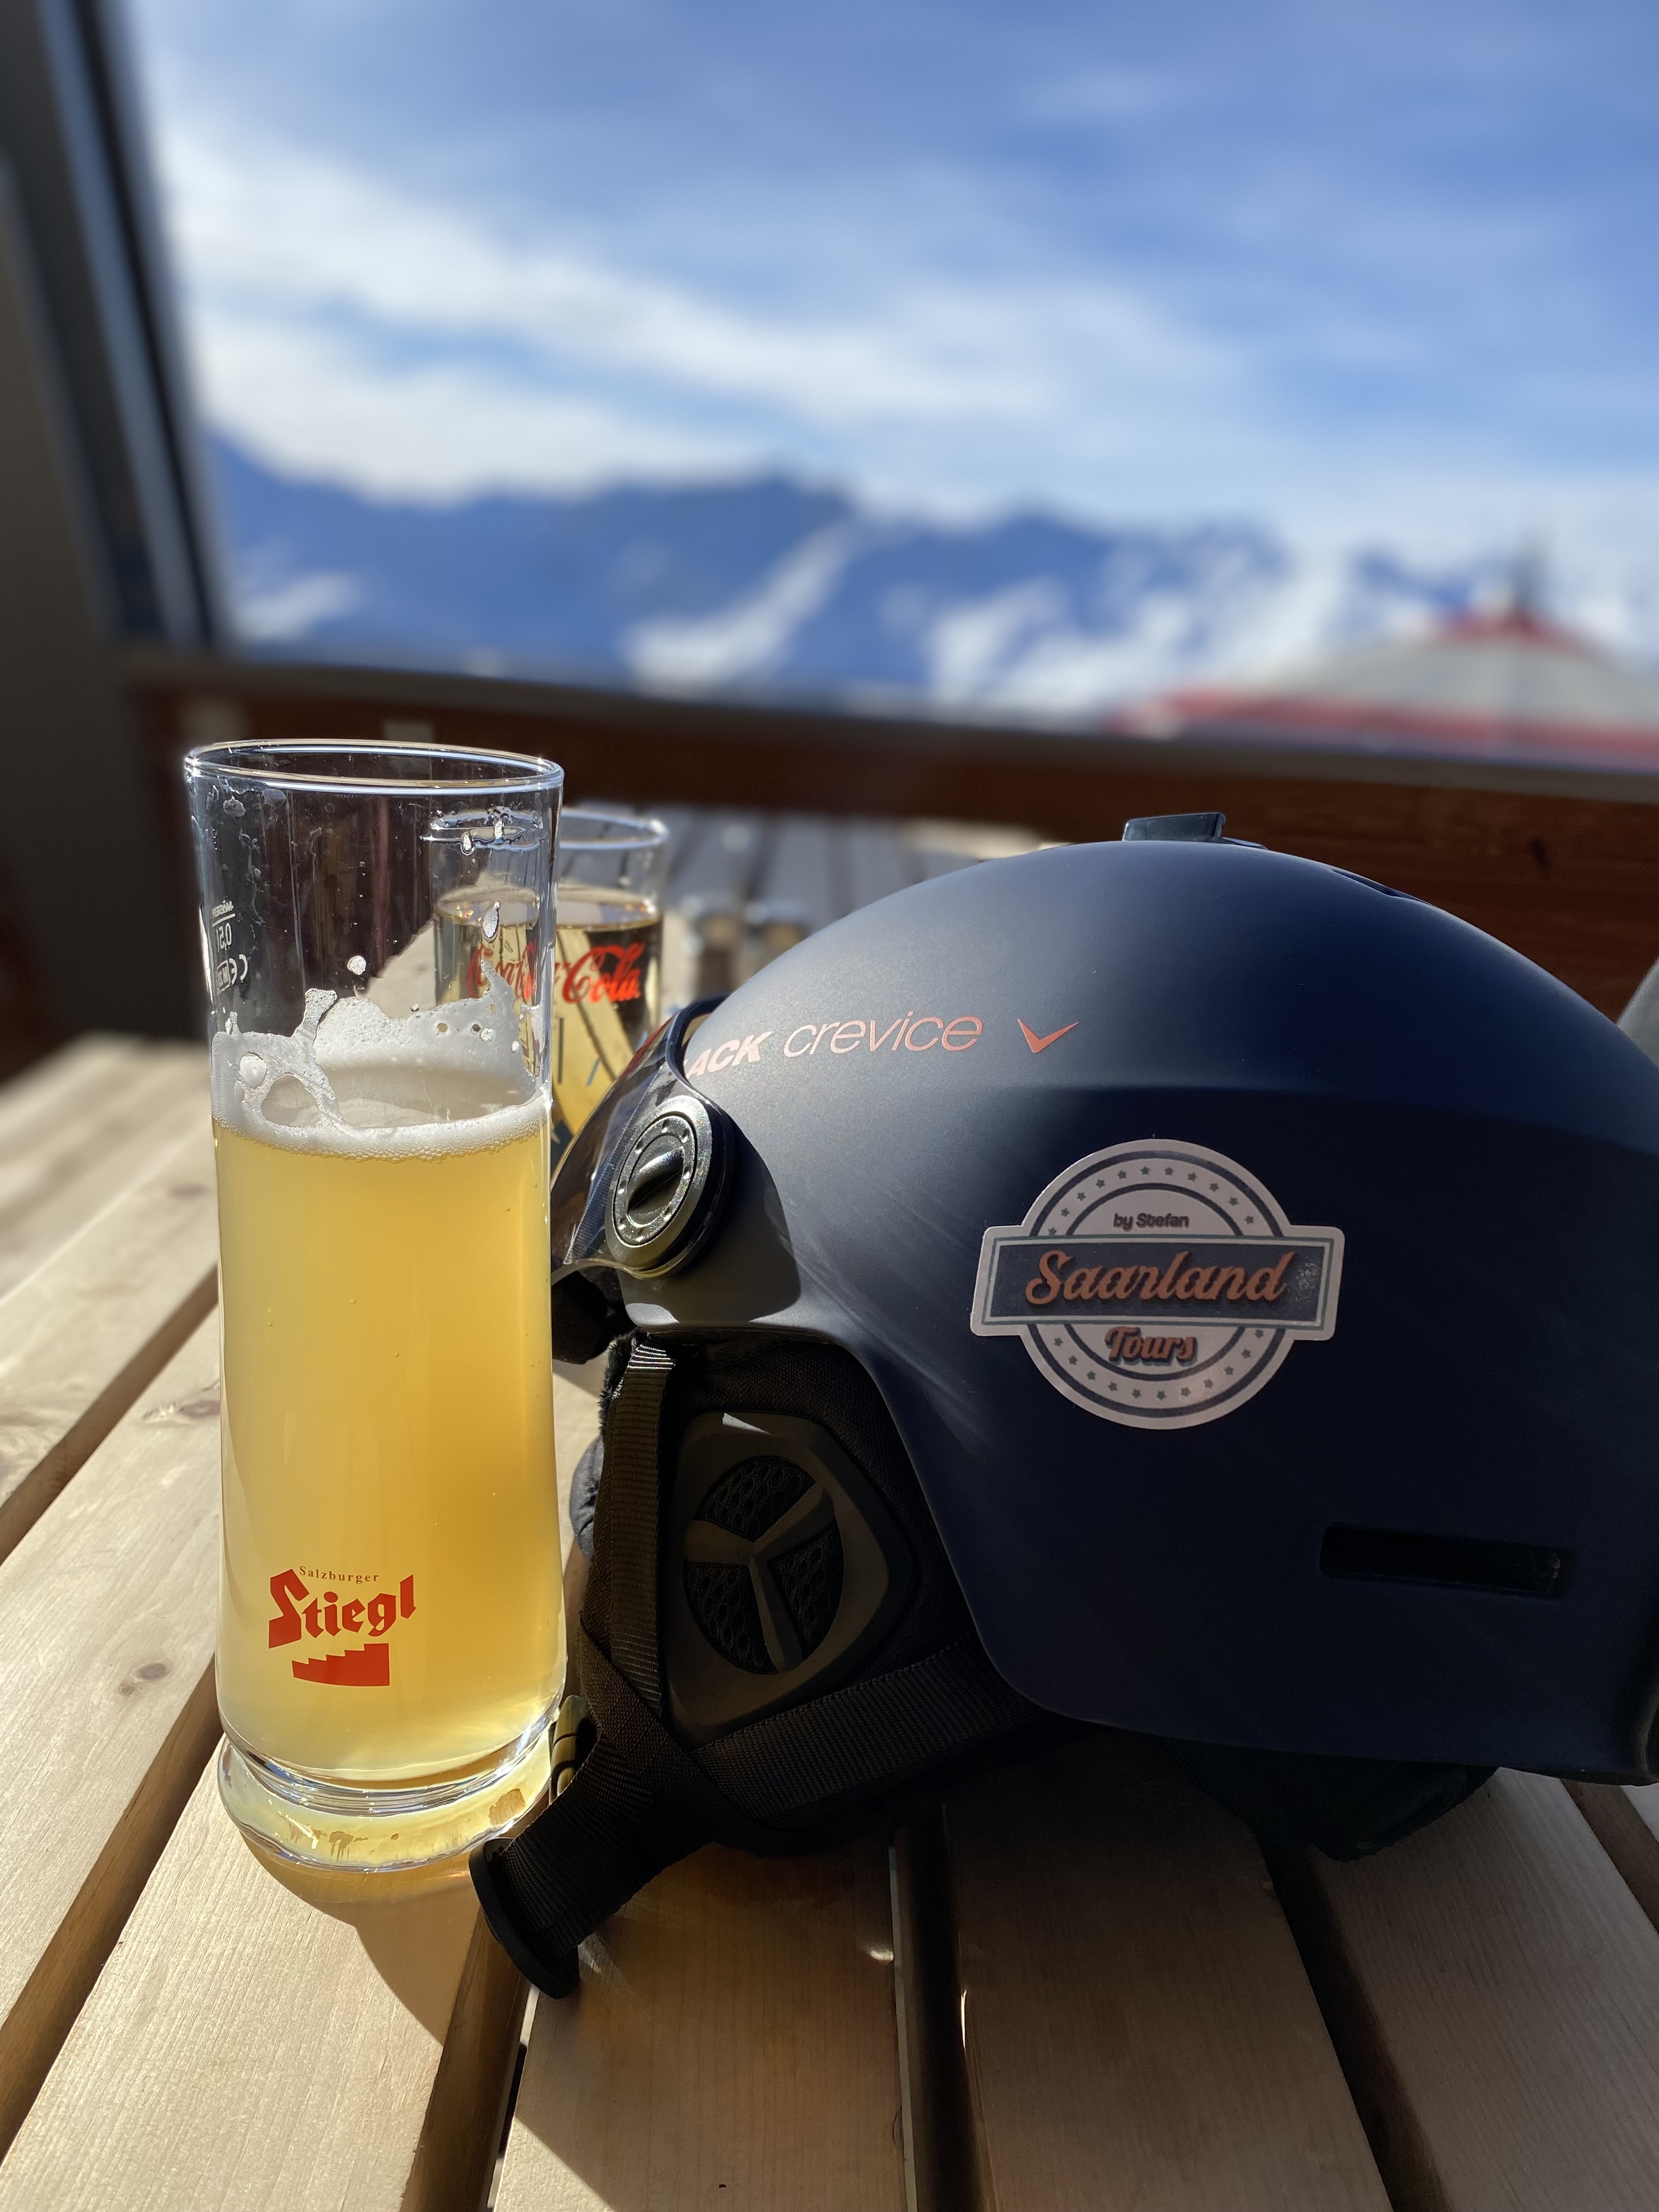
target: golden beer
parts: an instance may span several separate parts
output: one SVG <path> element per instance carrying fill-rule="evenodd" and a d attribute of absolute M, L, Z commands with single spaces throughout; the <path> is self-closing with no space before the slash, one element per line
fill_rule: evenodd
<path fill-rule="evenodd" d="M 495 997 L 391 1024 L 374 1006 L 346 1004 L 324 1023 L 312 1058 L 301 1037 L 216 1040 L 215 1118 L 222 1261 L 223 1549 L 218 1659 L 218 1699 L 228 1736 L 257 1772 L 404 1796 L 434 1827 L 473 1790 L 495 1793 L 494 1826 L 513 1814 L 501 1793 L 544 1729 L 562 1670 L 561 1595 L 548 1293 L 549 1108 L 522 1063 L 514 998 L 498 985 Z M 348 1821 L 329 1847 L 339 1856 L 398 1851 Z M 315 1856 L 316 1834 L 295 1832 L 294 1849 Z"/>
<path fill-rule="evenodd" d="M 655 901 L 620 891 L 577 884 L 561 887 L 556 921 L 552 1077 L 556 1107 L 569 1136 L 579 1131 L 656 1024 L 659 999 L 662 921 Z"/>

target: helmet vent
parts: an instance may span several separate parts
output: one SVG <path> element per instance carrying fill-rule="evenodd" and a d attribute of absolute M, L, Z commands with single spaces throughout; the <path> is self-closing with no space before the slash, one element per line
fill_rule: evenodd
<path fill-rule="evenodd" d="M 1575 1555 L 1568 1548 L 1382 1528 L 1333 1526 L 1326 1529 L 1319 1560 L 1323 1573 L 1337 1577 L 1437 1585 L 1547 1599 L 1560 1599 L 1567 1589 Z"/>
<path fill-rule="evenodd" d="M 778 1456 L 749 1458 L 730 1470 L 711 1490 L 703 1501 L 696 1516 L 750 1542 L 756 1540 L 811 1487 L 811 1477 L 799 1466 Z"/>
<path fill-rule="evenodd" d="M 842 1547 L 832 1500 L 803 1468 L 789 1460 L 768 1455 L 748 1458 L 726 1472 L 708 1492 L 687 1532 L 682 1570 L 686 1601 L 699 1631 L 722 1658 L 749 1674 L 784 1673 L 801 1664 L 828 1637 L 841 1602 L 844 1574 Z"/>
<path fill-rule="evenodd" d="M 843 1575 L 842 1552 L 839 1531 L 833 1524 L 777 1557 L 769 1565 L 797 1632 L 804 1655 L 811 1653 L 827 1635 L 840 1601 Z"/>
<path fill-rule="evenodd" d="M 685 1594 L 695 1621 L 708 1642 L 730 1663 L 752 1674 L 775 1672 L 766 1645 L 757 1603 L 748 1570 L 741 1566 L 688 1562 L 684 1568 Z"/>

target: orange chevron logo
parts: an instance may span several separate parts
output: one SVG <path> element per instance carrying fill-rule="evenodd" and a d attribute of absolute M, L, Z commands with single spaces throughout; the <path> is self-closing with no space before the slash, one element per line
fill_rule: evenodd
<path fill-rule="evenodd" d="M 1018 1025 L 1031 1053 L 1038 1054 L 1054 1042 L 1077 1027 L 1078 1024 L 1074 1022 L 1040 1037 L 1021 1018 L 1018 1021 Z"/>

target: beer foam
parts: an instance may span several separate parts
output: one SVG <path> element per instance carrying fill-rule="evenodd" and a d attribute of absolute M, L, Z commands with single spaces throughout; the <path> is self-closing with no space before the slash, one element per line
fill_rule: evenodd
<path fill-rule="evenodd" d="M 500 1146 L 526 1134 L 546 1120 L 547 1104 L 517 1052 L 520 1004 L 497 972 L 489 969 L 489 993 L 482 998 L 450 1001 L 395 1019 L 368 997 L 342 1000 L 332 990 L 307 990 L 305 1015 L 292 1035 L 240 1031 L 234 1018 L 211 1044 L 211 1097 L 215 1121 L 234 1133 L 292 1150 L 360 1158 L 435 1158 Z"/>

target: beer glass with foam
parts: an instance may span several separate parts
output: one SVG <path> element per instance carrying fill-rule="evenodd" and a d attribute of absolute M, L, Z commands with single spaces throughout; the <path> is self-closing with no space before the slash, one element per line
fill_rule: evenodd
<path fill-rule="evenodd" d="M 219 1784 L 233 1818 L 260 1844 L 298 1861 L 393 1869 L 445 1856 L 513 1825 L 545 1790 L 562 1650 L 548 1290 L 553 866 L 562 771 L 541 760 L 423 745 L 246 743 L 200 748 L 185 764 L 202 894 L 221 1248 L 222 1545 L 216 1687 L 225 1732 Z"/>
<path fill-rule="evenodd" d="M 661 896 L 667 873 L 669 831 L 660 821 L 572 808 L 562 816 L 559 849 L 552 1062 L 556 1150 L 568 1143 L 660 1018 Z"/>

